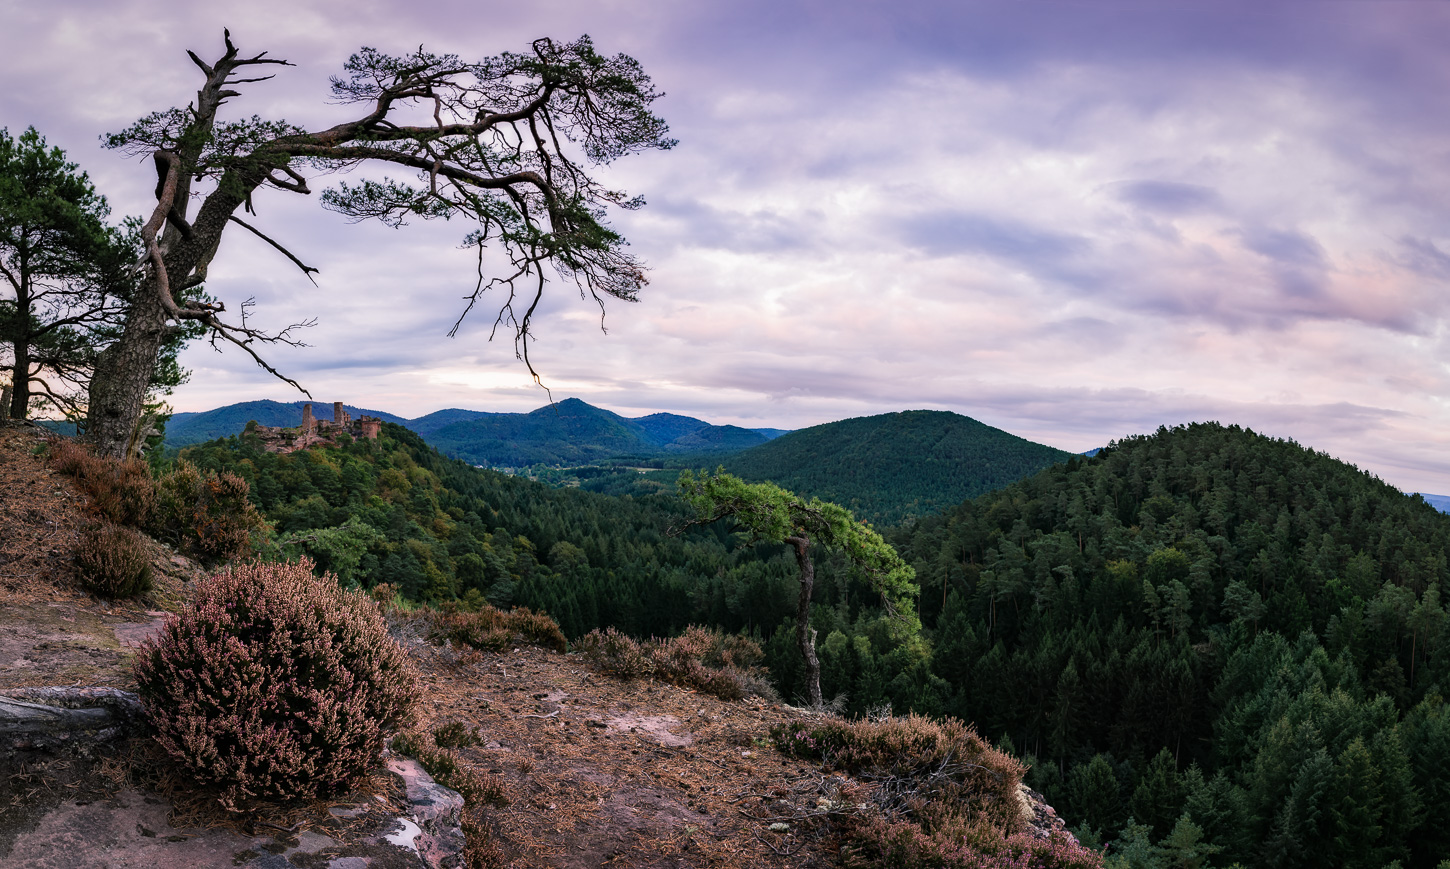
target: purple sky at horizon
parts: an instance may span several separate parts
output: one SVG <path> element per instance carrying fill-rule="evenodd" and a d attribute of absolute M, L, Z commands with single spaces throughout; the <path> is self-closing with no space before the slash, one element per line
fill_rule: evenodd
<path fill-rule="evenodd" d="M 228 109 L 322 128 L 350 114 L 328 100 L 328 77 L 362 44 L 399 54 L 418 47 L 475 58 L 526 47 L 533 37 L 591 35 L 601 52 L 632 54 L 668 95 L 657 106 L 681 144 L 674 151 L 627 157 L 600 173 L 650 204 L 614 220 L 652 272 L 639 304 L 612 304 L 602 334 L 596 310 L 558 283 L 536 321 L 535 362 L 557 399 L 573 396 L 631 417 L 663 410 L 752 427 L 796 428 L 848 417 L 916 408 L 949 409 L 1040 442 L 1079 451 L 1163 425 L 1214 419 L 1291 439 L 1351 462 L 1406 490 L 1450 493 L 1450 58 L 1450 3 L 1387 0 L 902 2 L 553 0 L 483 10 L 477 4 L 258 0 L 238 12 L 144 0 L 31 4 L 0 0 L 0 125 L 16 133 L 32 124 L 88 171 L 120 215 L 146 212 L 154 179 L 149 164 L 99 149 L 97 138 L 153 110 L 188 102 L 200 80 L 184 51 L 218 56 L 225 25 L 241 49 L 293 60 L 273 81 L 251 85 Z M 460 225 L 352 226 L 310 198 L 275 192 L 258 199 L 259 224 L 320 271 L 317 288 L 245 232 L 225 239 L 208 288 L 232 307 L 255 295 L 257 320 L 277 326 L 316 315 L 306 350 L 274 350 L 268 357 L 319 397 L 415 417 L 445 407 L 522 412 L 545 403 L 504 339 L 489 343 L 490 312 L 472 314 L 456 339 L 446 338 L 473 273 Z M 238 352 L 215 353 L 203 342 L 184 354 L 194 378 L 172 398 L 177 410 L 201 410 L 242 400 L 300 398 Z"/>

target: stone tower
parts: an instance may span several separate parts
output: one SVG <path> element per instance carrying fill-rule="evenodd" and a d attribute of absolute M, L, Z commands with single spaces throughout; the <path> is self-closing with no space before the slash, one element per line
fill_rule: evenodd
<path fill-rule="evenodd" d="M 343 402 L 339 401 L 333 403 L 333 420 L 335 428 L 345 428 L 351 421 L 350 415 L 345 411 Z"/>
<path fill-rule="evenodd" d="M 316 428 L 316 421 L 314 417 L 311 403 L 306 403 L 303 408 L 302 433 L 306 434 L 314 432 Z"/>

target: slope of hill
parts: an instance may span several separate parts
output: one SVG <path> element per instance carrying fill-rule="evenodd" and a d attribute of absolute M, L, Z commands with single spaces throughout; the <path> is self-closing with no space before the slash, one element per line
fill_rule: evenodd
<path fill-rule="evenodd" d="M 862 823 L 893 831 L 913 814 L 898 798 L 899 777 L 829 766 L 801 751 L 779 752 L 777 734 L 847 727 L 840 719 L 755 696 L 729 701 L 646 674 L 624 680 L 601 675 L 586 655 L 534 648 L 518 636 L 501 648 L 468 649 L 459 639 L 439 645 L 440 622 L 459 618 L 424 609 L 388 611 L 390 628 L 420 672 L 425 696 L 410 741 L 439 772 L 433 742 L 454 747 L 440 763 L 468 798 L 461 811 L 471 855 L 463 862 L 437 846 L 442 833 L 460 819 L 448 816 L 447 794 L 428 788 L 431 812 L 411 817 L 436 838 L 379 840 L 413 810 L 413 788 L 380 771 L 325 802 L 269 802 L 223 811 L 213 791 L 196 785 L 138 728 L 95 728 L 103 708 L 84 710 L 95 745 L 67 731 L 58 751 L 26 744 L 26 725 L 82 715 L 25 692 L 40 686 L 68 686 L 72 698 L 136 688 L 132 662 L 137 645 L 164 629 L 167 613 L 183 606 L 201 571 L 153 541 L 159 589 L 141 600 L 102 601 L 77 589 L 69 572 L 69 547 L 90 517 L 72 482 L 46 469 L 38 430 L 0 420 L 0 569 L 0 705 L 5 712 L 6 746 L 0 758 L 0 867 L 141 866 L 210 869 L 340 865 L 425 866 L 467 865 L 589 868 L 599 866 L 708 866 L 728 869 L 836 866 L 844 839 L 860 847 Z M 1027 814 L 1021 833 L 974 843 L 989 853 L 1023 850 L 1030 844 L 1076 855 L 1073 867 L 1100 867 L 1101 858 L 1071 845 L 1054 813 L 1036 795 L 1011 788 L 1013 814 Z M 367 451 L 308 451 L 278 460 L 291 471 L 367 454 Z M 575 496 L 459 466 L 457 472 L 566 502 Z M 438 482 L 417 466 L 389 484 Z M 1001 806 L 990 787 L 972 792 L 985 813 Z M 420 446 L 406 435 L 388 446 L 401 455 Z M 769 829 L 777 815 L 791 818 L 789 829 Z M 530 546 L 501 534 L 500 545 Z M 1021 767 L 1001 764 L 1015 779 Z"/>
<path fill-rule="evenodd" d="M 301 425 L 303 406 L 310 402 L 300 401 L 285 403 L 268 400 L 260 400 L 235 404 L 203 412 L 175 413 L 167 423 L 166 444 L 171 447 L 182 447 L 236 434 L 244 429 L 248 421 L 254 420 L 261 425 L 288 427 Z M 344 405 L 346 411 L 355 418 L 362 415 L 374 416 L 388 422 L 407 424 L 405 419 L 385 412 Z M 311 402 L 318 418 L 330 418 L 332 404 L 325 402 Z"/>
<path fill-rule="evenodd" d="M 493 415 L 487 412 L 453 408 L 448 408 L 431 413 L 424 416 L 400 423 L 426 438 L 439 429 L 451 424 Z"/>
<path fill-rule="evenodd" d="M 571 398 L 524 414 L 501 413 L 448 424 L 435 430 L 427 439 L 442 452 L 474 464 L 511 467 L 540 463 L 547 464 L 578 465 L 615 456 L 654 452 L 655 442 L 639 424 L 613 413 L 590 405 L 578 399 Z"/>
<path fill-rule="evenodd" d="M 770 480 L 790 490 L 849 506 L 858 516 L 883 525 L 933 513 L 971 497 L 1001 487 L 1069 457 L 1067 452 L 1029 441 L 952 412 L 920 410 L 849 419 L 795 431 L 723 460 L 726 469 L 748 480 Z"/>
<path fill-rule="evenodd" d="M 1450 583 L 1450 517 L 1347 464 L 1289 442 L 1218 424 L 1195 424 L 1119 441 L 1089 460 L 1078 458 L 925 520 L 895 537 L 918 573 L 924 622 L 935 630 L 933 671 L 954 688 L 942 710 L 972 719 L 983 733 L 999 734 L 1038 757 L 1029 780 L 1076 823 L 1127 849 L 1193 834 L 1219 851 L 1213 865 L 1276 866 L 1291 851 L 1298 866 L 1401 866 L 1433 869 L 1450 850 L 1450 709 L 1441 697 L 1450 681 L 1450 624 L 1441 595 Z"/>

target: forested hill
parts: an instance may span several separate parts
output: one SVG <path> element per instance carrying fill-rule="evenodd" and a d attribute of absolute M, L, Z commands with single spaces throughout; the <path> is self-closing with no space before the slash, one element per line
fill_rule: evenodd
<path fill-rule="evenodd" d="M 1450 853 L 1450 713 L 1441 697 L 1450 687 L 1450 628 L 1441 597 L 1450 576 L 1450 516 L 1344 463 L 1296 444 L 1217 424 L 1194 424 L 1115 442 L 1094 458 L 1070 461 L 916 524 L 895 542 L 918 568 L 925 622 L 935 628 L 934 672 L 953 688 L 941 707 L 1037 756 L 1030 782 L 1074 822 L 1146 855 L 1151 842 L 1179 848 L 1187 836 L 1218 850 L 1211 865 L 1381 867 L 1399 859 L 1405 867 L 1434 867 Z"/>
<path fill-rule="evenodd" d="M 683 519 L 682 505 L 671 495 L 619 498 L 573 489 L 560 489 L 446 458 L 415 433 L 387 423 L 379 439 L 279 455 L 264 451 L 255 437 L 243 435 L 187 448 L 180 457 L 204 469 L 237 473 L 249 482 L 252 498 L 284 541 L 292 538 L 287 554 L 306 554 L 350 584 L 391 583 L 406 599 L 436 602 L 486 600 L 498 606 L 525 605 L 551 613 L 572 638 L 609 624 L 637 636 L 667 636 L 692 623 L 719 625 L 733 631 L 752 625 L 770 631 L 794 612 L 795 567 L 779 546 L 764 564 L 755 548 L 737 549 L 721 529 L 691 529 L 675 538 L 665 532 Z"/>
<path fill-rule="evenodd" d="M 752 481 L 770 480 L 790 490 L 848 506 L 858 516 L 881 525 L 895 524 L 906 518 L 925 516 L 1012 482 L 1069 458 L 1069 453 L 1012 435 L 960 414 L 941 411 L 918 410 L 849 419 L 795 431 L 723 460 L 728 471 Z"/>

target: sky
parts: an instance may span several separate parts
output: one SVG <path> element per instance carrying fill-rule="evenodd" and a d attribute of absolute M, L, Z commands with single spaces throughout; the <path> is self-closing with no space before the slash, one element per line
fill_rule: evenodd
<path fill-rule="evenodd" d="M 529 3 L 256 0 L 238 8 L 146 0 L 0 2 L 0 124 L 15 133 L 32 124 L 86 170 L 120 215 L 150 212 L 152 166 L 99 148 L 98 138 L 153 110 L 187 103 L 201 81 L 185 50 L 219 58 L 224 25 L 244 53 L 267 52 L 297 65 L 246 89 L 226 110 L 322 129 L 358 110 L 329 102 L 329 79 L 361 45 L 399 54 L 422 47 L 474 59 L 525 48 L 533 38 L 591 36 L 600 52 L 634 56 L 666 95 L 656 106 L 680 144 L 601 166 L 598 177 L 649 202 L 610 218 L 651 272 L 639 302 L 610 304 L 605 320 L 568 285 L 554 283 L 537 319 L 531 356 L 555 400 L 572 396 L 631 417 L 665 410 L 748 427 L 798 428 L 849 417 L 920 408 L 952 410 L 1033 440 L 1078 452 L 1162 426 L 1214 419 L 1290 439 L 1353 463 L 1406 490 L 1450 493 L 1450 58 L 1450 3 L 1428 0 L 1142 0 L 897 0 L 743 0 L 541 0 Z M 316 316 L 303 349 L 274 348 L 267 357 L 318 397 L 414 417 L 445 407 L 524 412 L 547 402 L 503 338 L 490 342 L 491 310 L 474 311 L 454 339 L 446 337 L 474 277 L 460 224 L 352 225 L 311 198 L 276 191 L 258 197 L 256 224 L 320 270 L 315 287 L 266 245 L 240 231 L 225 238 L 207 288 L 230 307 L 255 297 L 254 322 L 277 327 Z M 244 400 L 301 398 L 239 353 L 196 344 L 182 356 L 193 377 L 171 397 L 176 410 L 196 411 Z"/>

